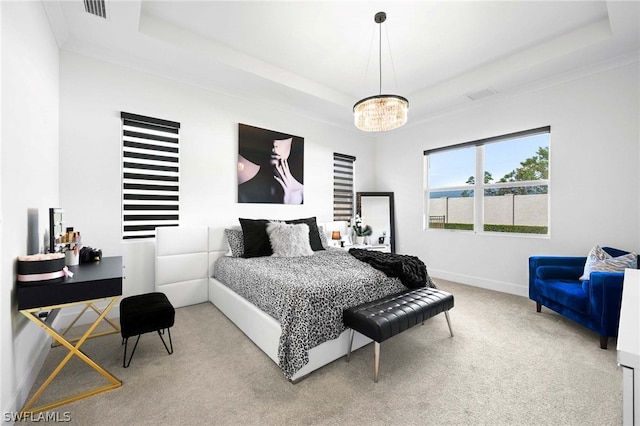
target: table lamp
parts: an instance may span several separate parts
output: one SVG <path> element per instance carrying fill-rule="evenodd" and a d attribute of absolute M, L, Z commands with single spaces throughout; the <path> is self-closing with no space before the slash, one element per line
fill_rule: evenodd
<path fill-rule="evenodd" d="M 339 230 L 335 230 L 333 231 L 332 232 L 332 240 L 334 241 L 334 245 L 339 245 L 339 242 L 338 242 L 341 238 L 340 232 Z"/>

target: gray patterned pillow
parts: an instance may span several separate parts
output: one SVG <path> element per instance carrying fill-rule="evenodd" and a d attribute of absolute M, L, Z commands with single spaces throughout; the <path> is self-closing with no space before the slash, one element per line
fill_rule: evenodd
<path fill-rule="evenodd" d="M 320 238 L 321 243 L 323 248 L 326 249 L 328 248 L 328 244 L 325 232 L 324 231 L 323 226 L 319 225 L 318 228 L 318 230 Z"/>
<path fill-rule="evenodd" d="M 631 253 L 621 256 L 613 257 L 607 253 L 599 246 L 595 246 L 588 255 L 583 274 L 580 278 L 580 280 L 589 280 L 591 272 L 623 272 L 627 268 L 633 269 L 637 268 L 637 256 L 635 253 Z"/>
<path fill-rule="evenodd" d="M 243 234 L 241 229 L 232 228 L 228 228 L 224 230 L 226 236 L 230 251 L 230 257 L 244 257 L 244 241 Z"/>
<path fill-rule="evenodd" d="M 309 226 L 306 224 L 288 224 L 280 222 L 271 222 L 267 224 L 266 231 L 269 237 L 274 257 L 288 257 L 309 256 L 314 254 L 309 241 Z"/>

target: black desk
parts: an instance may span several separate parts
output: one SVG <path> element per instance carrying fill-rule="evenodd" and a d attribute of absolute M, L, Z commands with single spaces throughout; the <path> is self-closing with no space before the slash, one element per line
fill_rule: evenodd
<path fill-rule="evenodd" d="M 18 284 L 17 289 L 18 309 L 22 310 L 81 301 L 122 295 L 122 257 L 107 257 L 98 262 L 67 267 L 73 273 L 73 277 L 66 277 L 63 282 L 54 284 Z"/>
<path fill-rule="evenodd" d="M 20 312 L 51 335 L 59 345 L 65 346 L 69 351 L 67 355 L 22 409 L 22 413 L 28 412 L 35 413 L 47 410 L 68 403 L 89 397 L 121 386 L 122 382 L 104 369 L 80 350 L 81 345 L 89 338 L 121 332 L 118 324 L 105 317 L 121 297 L 122 291 L 122 257 L 107 257 L 98 262 L 69 267 L 74 276 L 65 278 L 63 282 L 52 284 L 18 284 L 17 289 L 18 304 Z M 74 354 L 108 380 L 108 384 L 88 391 L 82 392 L 36 408 L 30 408 Z M 88 309 L 92 309 L 99 316 L 79 339 L 66 339 L 65 334 Z M 53 321 L 62 308 L 85 304 L 84 308 L 61 334 L 52 327 Z M 106 321 L 114 328 L 110 331 L 92 334 L 102 320 Z M 99 302 L 108 302 L 106 308 L 100 309 L 95 305 Z M 39 318 L 39 312 L 48 311 L 46 319 Z"/>

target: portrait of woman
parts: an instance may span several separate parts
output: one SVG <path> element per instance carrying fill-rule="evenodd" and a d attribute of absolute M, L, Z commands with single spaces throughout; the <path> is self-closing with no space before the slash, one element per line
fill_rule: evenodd
<path fill-rule="evenodd" d="M 237 169 L 238 175 L 238 203 L 247 203 L 303 204 L 304 198 L 303 173 L 304 147 L 304 138 L 242 124 L 239 124 L 239 149 Z"/>

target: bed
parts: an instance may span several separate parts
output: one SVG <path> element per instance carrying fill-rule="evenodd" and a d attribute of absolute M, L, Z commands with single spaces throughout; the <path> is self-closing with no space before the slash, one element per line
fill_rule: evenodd
<path fill-rule="evenodd" d="M 289 257 L 258 256 L 250 258 L 235 257 L 230 253 L 228 239 L 224 228 L 208 228 L 207 267 L 208 286 L 207 299 L 223 313 L 268 356 L 278 365 L 286 378 L 295 383 L 317 369 L 345 355 L 348 349 L 348 333 L 342 324 L 342 309 L 406 289 L 398 278 L 389 278 L 383 273 L 357 260 L 340 248 L 327 247 L 307 256 Z M 178 227 L 158 235 L 157 247 L 165 246 L 163 241 L 170 240 L 172 248 L 184 235 L 192 239 L 197 231 L 181 232 Z M 188 256 L 201 259 L 201 247 L 190 253 L 176 253 L 175 248 L 169 256 L 175 269 L 176 259 L 192 264 Z M 353 344 L 354 349 L 367 345 L 371 340 L 356 333 Z M 176 289 L 180 284 L 166 282 L 160 275 L 155 278 L 166 288 Z M 192 267 L 189 279 L 185 281 L 184 289 L 189 289 L 195 279 Z M 156 252 L 156 264 L 168 262 L 161 253 Z M 195 303 L 205 300 L 191 300 Z"/>
<path fill-rule="evenodd" d="M 217 260 L 215 267 L 215 279 L 278 322 L 280 327 L 280 336 L 278 336 L 277 361 L 286 378 L 292 379 L 309 361 L 309 349 L 338 338 L 344 330 L 342 322 L 342 309 L 404 290 L 399 280 L 388 278 L 382 273 L 357 260 L 343 250 L 336 248 L 329 248 L 304 257 L 259 257 L 247 259 L 243 258 L 222 257 Z"/>

